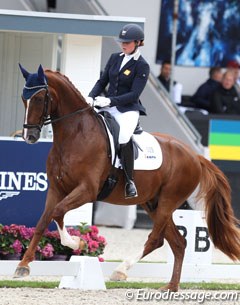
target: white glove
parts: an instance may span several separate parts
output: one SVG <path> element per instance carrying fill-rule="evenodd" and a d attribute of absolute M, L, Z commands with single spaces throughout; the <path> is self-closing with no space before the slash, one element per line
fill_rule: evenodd
<path fill-rule="evenodd" d="M 105 97 L 99 96 L 97 96 L 94 101 L 94 106 L 102 107 L 106 107 L 110 105 L 111 101 L 110 99 Z"/>
<path fill-rule="evenodd" d="M 88 96 L 86 97 L 85 98 L 85 99 L 88 105 L 89 104 L 91 107 L 93 104 L 93 98 L 89 96 Z"/>

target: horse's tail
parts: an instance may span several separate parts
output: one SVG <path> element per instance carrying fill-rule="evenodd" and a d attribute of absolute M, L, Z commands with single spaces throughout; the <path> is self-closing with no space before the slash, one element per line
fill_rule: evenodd
<path fill-rule="evenodd" d="M 240 236 L 239 221 L 235 218 L 231 203 L 231 189 L 226 177 L 220 169 L 212 163 L 203 157 L 199 155 L 199 158 L 202 169 L 202 175 L 200 183 L 200 188 L 197 196 L 198 198 L 202 197 L 205 201 L 205 207 L 206 217 L 209 233 L 214 245 L 233 260 L 240 260 Z"/>

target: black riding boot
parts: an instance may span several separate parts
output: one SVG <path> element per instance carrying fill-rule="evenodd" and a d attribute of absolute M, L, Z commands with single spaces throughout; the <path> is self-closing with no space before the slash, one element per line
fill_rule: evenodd
<path fill-rule="evenodd" d="M 136 187 L 133 181 L 133 168 L 134 164 L 133 145 L 131 140 L 126 144 L 122 144 L 121 147 L 121 161 L 123 168 L 125 176 L 126 181 L 125 188 L 125 198 L 129 198 L 136 197 L 138 196 Z"/>

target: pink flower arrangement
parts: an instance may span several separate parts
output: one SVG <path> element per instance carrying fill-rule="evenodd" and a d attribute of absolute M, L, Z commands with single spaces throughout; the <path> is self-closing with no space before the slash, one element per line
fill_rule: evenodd
<path fill-rule="evenodd" d="M 21 242 L 17 239 L 18 240 L 15 240 L 12 246 L 12 248 L 13 248 L 15 253 L 18 254 L 20 254 L 22 251 L 23 247 Z"/>
<path fill-rule="evenodd" d="M 4 255 L 9 254 L 20 254 L 25 250 L 29 243 L 31 238 L 33 235 L 34 229 L 32 228 L 28 228 L 22 225 L 17 225 L 13 224 L 9 226 L 7 225 L 4 226 L 0 224 L 0 253 Z"/>
<path fill-rule="evenodd" d="M 79 236 L 82 241 L 82 248 L 74 251 L 71 249 L 62 245 L 60 241 L 60 236 L 58 230 L 52 231 L 46 230 L 39 243 L 36 253 L 39 259 L 51 259 L 55 255 L 66 255 L 69 259 L 71 255 L 78 255 L 97 256 L 101 262 L 105 260 L 99 255 L 103 254 L 106 245 L 106 241 L 104 237 L 99 235 L 99 231 L 97 227 L 88 225 L 86 223 L 82 223 L 75 228 L 69 226 L 67 229 L 70 235 Z M 13 254 L 19 254 L 23 255 L 27 248 L 34 233 L 35 228 L 28 228 L 23 225 L 17 225 L 13 224 L 9 226 L 7 225 L 4 226 L 0 224 L 0 255 Z"/>
<path fill-rule="evenodd" d="M 81 223 L 81 224 L 78 228 L 80 235 L 81 239 L 85 242 L 85 245 L 83 249 L 75 250 L 74 253 L 76 255 L 80 255 L 97 256 L 101 262 L 104 259 L 99 257 L 101 256 L 99 255 L 103 254 L 106 243 L 107 244 L 105 239 L 103 236 L 99 235 L 99 231 L 97 227 L 95 226 L 90 226 L 85 223 Z"/>
<path fill-rule="evenodd" d="M 49 258 L 53 257 L 54 253 L 54 249 L 52 245 L 49 243 L 48 243 L 41 249 L 40 247 L 39 252 L 44 258 Z"/>

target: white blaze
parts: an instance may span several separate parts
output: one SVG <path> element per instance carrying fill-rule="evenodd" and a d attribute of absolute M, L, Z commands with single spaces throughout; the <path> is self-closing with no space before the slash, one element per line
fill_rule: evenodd
<path fill-rule="evenodd" d="M 30 99 L 28 99 L 26 103 L 27 104 L 25 114 L 25 119 L 24 124 L 27 124 L 28 118 L 28 114 L 30 102 Z M 23 135 L 24 140 L 28 139 L 27 138 L 27 128 L 24 128 Z"/>

